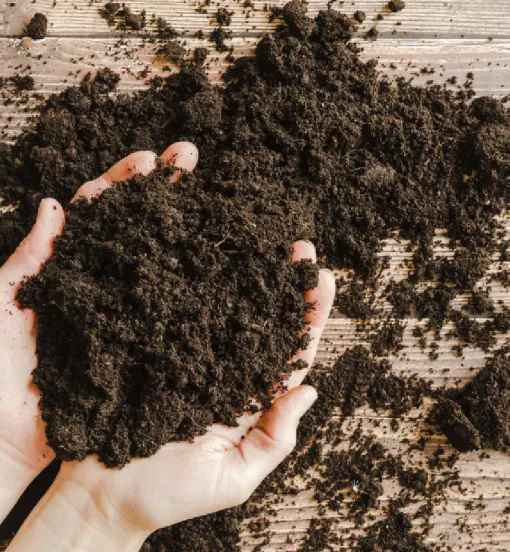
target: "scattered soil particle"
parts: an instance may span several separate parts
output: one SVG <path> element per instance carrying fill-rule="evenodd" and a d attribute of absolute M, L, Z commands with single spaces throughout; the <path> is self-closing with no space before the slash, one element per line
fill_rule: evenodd
<path fill-rule="evenodd" d="M 15 76 L 8 79 L 8 80 L 14 87 L 17 92 L 29 91 L 35 89 L 35 81 L 33 77 L 29 75 L 15 75 Z"/>
<path fill-rule="evenodd" d="M 208 48 L 203 47 L 199 47 L 194 49 L 194 59 L 195 63 L 199 66 L 203 66 L 208 56 L 209 52 Z"/>
<path fill-rule="evenodd" d="M 116 30 L 127 31 L 139 31 L 145 28 L 146 24 L 146 11 L 144 10 L 138 14 L 131 11 L 131 9 L 124 4 L 120 4 L 115 2 L 109 2 L 99 9 L 100 15 L 107 21 L 110 26 L 115 26 Z"/>
<path fill-rule="evenodd" d="M 404 1 L 402 0 L 390 0 L 387 5 L 388 8 L 393 12 L 398 12 L 404 9 L 406 5 Z"/>
<path fill-rule="evenodd" d="M 452 311 L 451 318 L 454 323 L 454 329 L 449 335 L 453 337 L 457 337 L 461 339 L 464 344 L 479 348 L 487 353 L 491 347 L 496 344 L 495 330 L 493 321 L 488 320 L 484 322 L 479 322 L 475 319 L 471 318 L 467 315 L 458 311 Z"/>
<path fill-rule="evenodd" d="M 225 8 L 219 8 L 215 14 L 214 16 L 215 20 L 219 26 L 223 27 L 224 26 L 230 26 L 234 12 L 230 11 L 229 11 Z"/>
<path fill-rule="evenodd" d="M 508 414 L 510 407 L 510 357 L 507 349 L 501 349 L 495 353 L 493 357 L 488 360 L 484 368 L 469 382 L 459 390 L 453 390 L 445 393 L 445 397 L 432 412 L 432 417 L 448 438 L 452 445 L 460 451 L 464 451 L 481 448 L 492 448 L 498 450 L 508 450 L 510 443 L 510 420 Z"/>
<path fill-rule="evenodd" d="M 124 20 L 120 24 L 119 28 L 123 30 L 128 30 L 139 31 L 146 27 L 146 13 L 144 9 L 139 15 L 134 13 L 127 7 L 123 7 L 116 15 L 122 18 Z"/>
<path fill-rule="evenodd" d="M 390 410 L 394 416 L 399 416 L 413 408 L 419 407 L 425 395 L 432 393 L 429 385 L 422 380 L 412 377 L 403 379 L 391 373 L 391 364 L 386 360 L 376 360 L 365 347 L 358 345 L 346 351 L 337 361 L 332 369 L 330 378 L 325 379 L 336 389 L 337 397 L 337 405 L 342 411 L 345 416 L 352 415 L 357 408 L 365 404 L 376 410 L 381 409 Z"/>
<path fill-rule="evenodd" d="M 115 26 L 115 17 L 118 11 L 120 10 L 121 6 L 119 3 L 113 2 L 109 2 L 99 9 L 99 12 L 102 18 L 106 20 L 110 26 Z"/>
<path fill-rule="evenodd" d="M 402 512 L 396 503 L 391 502 L 388 508 L 388 513 L 383 520 L 376 522 L 368 528 L 368 534 L 360 538 L 358 544 L 353 550 L 356 552 L 376 552 L 380 551 L 405 552 L 431 552 L 431 548 L 425 543 L 423 535 L 414 532 L 410 517 L 406 513 Z"/>
<path fill-rule="evenodd" d="M 39 40 L 45 38 L 47 34 L 48 21 L 47 16 L 41 13 L 36 13 L 32 18 L 25 30 L 25 35 L 35 40 Z"/>
<path fill-rule="evenodd" d="M 366 18 L 366 14 L 364 11 L 358 10 L 354 13 L 353 17 L 358 23 L 362 23 L 364 22 Z"/>
<path fill-rule="evenodd" d="M 395 321 L 386 321 L 380 325 L 376 333 L 371 338 L 371 347 L 374 355 L 380 357 L 387 356 L 390 354 L 395 354 L 404 347 L 402 344 L 405 327 L 406 326 L 397 320 Z"/>
<path fill-rule="evenodd" d="M 365 37 L 367 40 L 376 41 L 379 35 L 379 32 L 376 26 L 373 26 L 366 32 Z"/>
<path fill-rule="evenodd" d="M 323 519 L 312 519 L 306 534 L 305 539 L 298 549 L 298 552 L 313 552 L 321 550 L 327 550 L 329 546 L 333 543 L 335 539 L 331 530 L 333 522 L 333 520 Z"/>
<path fill-rule="evenodd" d="M 184 59 L 187 53 L 186 48 L 181 45 L 175 40 L 168 40 L 162 45 L 157 48 L 156 53 L 160 58 L 166 61 L 176 64 L 180 64 Z"/>
<path fill-rule="evenodd" d="M 470 302 L 470 306 L 473 313 L 478 315 L 487 314 L 485 315 L 494 313 L 495 308 L 493 300 L 489 296 L 487 291 L 477 290 L 472 293 Z"/>
<path fill-rule="evenodd" d="M 177 31 L 163 18 L 159 17 L 156 20 L 157 34 L 160 39 L 175 39 L 178 35 Z"/>
<path fill-rule="evenodd" d="M 352 278 L 344 289 L 339 287 L 335 300 L 335 305 L 339 308 L 340 312 L 351 318 L 366 321 L 374 312 L 371 297 L 366 285 L 357 278 Z"/>
<path fill-rule="evenodd" d="M 216 44 L 216 50 L 220 52 L 225 52 L 229 50 L 229 48 L 226 44 L 225 41 L 229 39 L 232 35 L 232 31 L 227 31 L 222 27 L 218 27 L 211 32 L 211 41 Z"/>

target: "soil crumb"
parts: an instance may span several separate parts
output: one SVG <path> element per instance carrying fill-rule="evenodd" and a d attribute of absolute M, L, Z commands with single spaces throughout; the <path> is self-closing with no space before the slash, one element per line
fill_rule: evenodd
<path fill-rule="evenodd" d="M 109 2 L 99 9 L 99 13 L 103 19 L 107 21 L 109 25 L 121 31 L 140 31 L 146 27 L 146 12 L 144 9 L 139 13 L 135 13 L 128 7 L 124 4 L 113 2 Z"/>
<path fill-rule="evenodd" d="M 36 13 L 31 20 L 27 26 L 25 32 L 26 36 L 36 40 L 44 39 L 47 34 L 48 20 L 45 14 L 40 13 Z"/>
<path fill-rule="evenodd" d="M 230 26 L 234 12 L 229 11 L 225 8 L 219 8 L 214 17 L 216 21 L 219 26 Z"/>
<path fill-rule="evenodd" d="M 354 18 L 358 23 L 362 23 L 364 22 L 366 18 L 366 14 L 364 11 L 358 10 L 354 13 Z"/>
<path fill-rule="evenodd" d="M 404 1 L 402 0 L 390 0 L 388 3 L 388 8 L 393 12 L 398 12 L 404 9 L 406 5 Z"/>

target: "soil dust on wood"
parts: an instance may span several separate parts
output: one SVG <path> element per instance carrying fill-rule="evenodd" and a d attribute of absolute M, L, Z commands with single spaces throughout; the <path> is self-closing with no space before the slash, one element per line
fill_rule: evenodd
<path fill-rule="evenodd" d="M 57 247 L 57 258 L 21 293 L 42 311 L 50 309 L 43 299 L 58 291 L 84 315 L 75 331 L 93 338 L 94 312 L 87 292 L 73 293 L 78 285 L 89 291 L 107 313 L 114 312 L 121 325 L 107 328 L 112 339 L 93 342 L 104 365 L 119 343 L 130 344 L 123 352 L 136 368 L 131 374 L 114 358 L 108 372 L 85 366 L 86 346 L 75 350 L 82 358 L 78 393 L 67 377 L 59 380 L 61 395 L 52 395 L 55 379 L 67 362 L 42 344 L 51 327 L 61 327 L 67 313 L 59 300 L 51 317 L 40 317 L 40 365 L 36 377 L 43 394 L 43 415 L 48 421 L 66 396 L 70 412 L 87 394 L 104 407 L 104 416 L 87 412 L 79 424 L 81 432 L 73 443 L 62 438 L 71 426 L 55 422 L 54 444 L 61 455 L 100 451 L 111 464 L 123 464 L 135 452 L 149 454 L 161 444 L 154 432 L 137 433 L 136 422 L 147 395 L 163 404 L 181 390 L 194 399 L 198 414 L 188 429 L 177 420 L 161 425 L 167 436 L 197 431 L 214 416 L 232 416 L 248 396 L 236 393 L 228 410 L 214 410 L 198 391 L 204 376 L 196 364 L 171 374 L 154 361 L 154 342 L 138 347 L 132 336 L 136 322 L 156 337 L 181 331 L 179 344 L 192 336 L 193 327 L 175 326 L 181 304 L 164 314 L 169 324 L 162 329 L 150 320 L 148 306 L 160 314 L 166 303 L 158 294 L 162 274 L 177 280 L 196 303 L 190 283 L 209 281 L 200 255 L 189 260 L 179 244 L 196 238 L 199 229 L 178 218 L 201 195 L 222 204 L 228 216 L 217 224 L 226 232 L 195 244 L 203 252 L 237 230 L 208 256 L 214 267 L 243 273 L 252 267 L 281 276 L 281 289 L 289 289 L 296 316 L 282 325 L 283 344 L 258 350 L 276 363 L 261 367 L 260 380 L 248 382 L 260 391 L 277 378 L 290 350 L 297 346 L 295 329 L 305 310 L 288 256 L 289 243 L 298 236 L 315 242 L 321 264 L 353 271 L 354 277 L 336 301 L 348 316 L 367 320 L 377 313 L 368 293 L 380 269 L 381 240 L 392 236 L 409 239 L 414 261 L 407 278 L 382 291 L 393 307 L 391 315 L 371 336 L 372 351 L 360 346 L 342 353 L 329 375 L 318 371 L 313 380 L 321 397 L 301 425 L 297 451 L 261 486 L 253 500 L 243 507 L 168 528 L 152 536 L 143 550 L 239 550 L 241 520 L 255 515 L 262 536 L 272 510 L 256 503 L 276 490 L 297 492 L 300 476 L 315 493 L 324 512 L 340 506 L 343 497 L 358 504 L 350 520 L 367 519 L 378 509 L 383 517 L 364 531 L 341 536 L 353 550 L 432 551 L 426 543 L 430 516 L 448 485 L 455 485 L 454 457 L 444 458 L 441 449 L 429 464 L 432 476 L 426 481 L 420 467 L 403 466 L 380 445 L 355 432 L 349 441 L 346 426 L 328 421 L 339 410 L 348 413 L 364 406 L 390 411 L 397 427 L 399 417 L 430 399 L 439 401 L 432 418 L 457 448 L 507 447 L 508 352 L 494 353 L 481 373 L 462 389 L 441 393 L 420 379 L 395 376 L 389 360 L 375 357 L 398 353 L 406 317 L 424 318 L 415 335 L 425 345 L 427 331 L 437 339 L 446 323 L 452 323 L 460 356 L 465 345 L 492 352 L 498 335 L 510 329 L 508 312 L 491 303 L 478 283 L 494 257 L 506 258 L 508 245 L 499 241 L 497 216 L 508 202 L 510 180 L 510 116 L 501 102 L 484 97 L 467 104 L 472 88 L 453 93 L 436 84 L 422 89 L 401 78 L 392 81 L 378 74 L 376 61 L 363 62 L 351 40 L 358 20 L 333 10 L 320 12 L 315 19 L 307 18 L 304 4 L 295 1 L 273 13 L 282 19 L 281 29 L 259 41 L 254 58 L 241 58 L 226 72 L 224 88 L 210 85 L 202 68 L 203 53 L 182 62 L 180 74 L 151 81 L 148 89 L 129 96 L 113 94 L 119 78 L 107 69 L 52 98 L 43 107 L 33 129 L 20 137 L 14 146 L 0 146 L 3 198 L 18 209 L 0 217 L 0 256 L 4 261 L 31 227 L 40 199 L 51 195 L 66 204 L 83 182 L 95 178 L 124 156 L 136 150 L 163 151 L 172 141 L 194 141 L 200 152 L 200 164 L 171 215 L 182 235 L 171 242 L 162 216 L 157 236 L 137 224 L 130 228 L 105 216 L 105 209 L 131 209 L 137 222 L 150 215 L 134 208 L 126 191 L 149 181 L 161 184 L 161 173 L 123 185 L 90 208 L 78 204 Z M 246 312 L 283 313 L 283 299 L 257 282 L 245 297 L 227 281 L 235 299 L 247 298 Z M 312 522 L 303 550 L 319 550 L 339 544 L 334 526 Z M 243 320 L 236 336 L 250 359 L 267 334 Z M 90 225 L 91 232 L 111 225 L 116 239 L 106 244 L 90 233 L 90 254 L 68 236 Z M 253 254 L 245 266 L 237 263 L 245 250 L 254 252 L 272 226 L 280 232 L 268 249 L 268 265 L 258 265 Z M 101 277 L 126 282 L 122 269 L 135 262 L 140 292 L 123 284 L 116 295 L 98 285 Z M 436 228 L 445 228 L 455 254 L 452 258 L 435 259 L 433 244 Z M 396 479 L 403 490 L 385 509 L 378 502 L 381 480 Z M 248 223 L 259 211 L 276 221 L 253 233 Z M 458 293 L 475 293 L 467 310 L 457 311 L 452 302 Z M 421 529 L 414 527 L 405 507 L 422 499 L 425 505 L 415 514 Z M 145 253 L 169 246 L 173 256 L 151 262 Z M 227 366 L 234 356 L 225 332 L 217 343 L 229 344 L 220 356 Z M 219 352 L 196 348 L 188 358 L 210 359 Z M 220 27 L 213 39 L 225 51 L 228 31 Z M 207 298 L 225 299 L 219 287 L 202 290 Z M 207 330 L 222 322 L 211 320 L 212 305 L 202 323 Z M 105 255 L 112 272 L 104 275 L 96 267 Z M 330 458 L 328 446 L 344 444 L 349 448 Z M 139 318 L 125 324 L 125 307 L 133 308 Z M 504 267 L 492 277 L 503 284 L 509 279 Z M 251 305 L 253 288 L 264 298 L 261 305 Z M 387 16 L 403 7 L 404 2 L 390 2 Z M 215 399 L 213 380 L 224 376 L 216 373 L 206 387 Z M 63 280 L 63 268 L 73 275 L 73 286 Z M 200 223 L 214 219 L 213 211 L 201 214 Z M 306 474 L 322 467 L 321 480 Z M 119 396 L 126 400 L 127 410 L 118 409 Z M 471 316 L 483 313 L 488 319 L 480 323 Z M 352 462 L 359 459 L 360 470 L 351 473 Z M 115 447 L 109 446 L 106 435 L 115 435 Z M 425 447 L 423 437 L 409 448 Z M 143 247 L 130 252 L 130 240 Z M 146 192 L 146 206 L 155 203 Z"/>

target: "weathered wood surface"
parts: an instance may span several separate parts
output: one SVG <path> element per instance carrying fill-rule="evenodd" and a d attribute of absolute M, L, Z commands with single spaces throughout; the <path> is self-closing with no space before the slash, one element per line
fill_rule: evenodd
<path fill-rule="evenodd" d="M 365 10 L 368 16 L 361 30 L 366 30 L 372 25 L 377 14 L 384 13 L 385 19 L 376 23 L 381 36 L 391 36 L 394 29 L 398 36 L 409 38 L 496 38 L 510 38 L 510 10 L 507 0 L 407 0 L 406 10 L 395 14 L 389 14 L 383 8 L 386 2 L 380 0 L 334 1 L 333 6 L 351 14 L 357 9 Z M 37 11 L 49 14 L 51 36 L 108 36 L 111 32 L 106 22 L 99 17 L 98 10 L 105 2 L 86 0 L 38 0 L 35 4 L 30 0 L 18 0 L 11 6 L 12 0 L 4 0 L 0 10 L 1 36 L 18 36 L 33 14 Z M 127 3 L 136 12 L 146 9 L 149 16 L 153 14 L 166 18 L 177 30 L 191 34 L 200 29 L 206 31 L 218 4 L 213 1 L 206 9 L 208 13 L 197 13 L 197 6 L 204 3 L 196 0 L 154 0 L 148 3 L 143 0 L 134 0 Z M 269 2 L 262 0 L 254 0 L 255 10 L 247 10 L 242 7 L 243 1 L 227 0 L 220 3 L 235 12 L 231 29 L 238 36 L 257 35 L 270 30 L 275 25 L 269 23 L 263 9 L 265 4 L 281 6 L 286 1 L 276 0 Z M 309 0 L 309 10 L 312 15 L 327 6 L 327 0 Z M 402 26 L 396 26 L 396 22 L 401 22 Z M 246 13 L 251 14 L 247 20 Z"/>
<path fill-rule="evenodd" d="M 510 0 L 408 0 L 405 11 L 389 15 L 382 11 L 384 0 L 350 0 L 334 4 L 348 13 L 362 8 L 370 16 L 360 30 L 360 34 L 372 25 L 376 13 L 385 13 L 385 19 L 377 24 L 381 37 L 376 43 L 360 41 L 366 58 L 379 58 L 381 70 L 391 75 L 415 76 L 415 83 L 423 84 L 430 79 L 442 83 L 454 75 L 462 85 L 469 70 L 474 73 L 474 88 L 478 93 L 502 97 L 510 94 Z M 142 88 L 145 84 L 135 76 L 148 65 L 151 75 L 165 73 L 164 64 L 154 59 L 152 47 L 136 36 L 120 41 L 97 12 L 102 3 L 86 0 L 55 0 L 36 0 L 19 0 L 11 7 L 11 0 L 0 0 L 0 77 L 11 76 L 29 64 L 37 85 L 35 92 L 44 97 L 80 80 L 85 73 L 107 66 L 123 74 L 119 90 L 126 92 Z M 455 551 L 481 550 L 500 551 L 510 550 L 510 533 L 506 526 L 510 519 L 503 511 L 510 503 L 510 457 L 497 452 L 482 461 L 477 453 L 462 454 L 458 464 L 465 493 L 449 489 L 447 502 L 436 508 L 430 542 L 448 542 Z M 407 323 L 403 350 L 394 361 L 393 368 L 397 373 L 416 373 L 436 385 L 457 385 L 466 381 L 484 364 L 484 353 L 467 347 L 461 360 L 451 353 L 452 342 L 441 339 L 438 360 L 432 361 L 419 348 L 411 332 L 417 320 L 409 319 Z M 270 544 L 264 546 L 265 551 L 296 551 L 310 520 L 318 513 L 308 490 L 299 495 L 284 497 L 271 526 L 273 533 Z M 152 0 L 149 9 L 143 0 L 128 2 L 135 12 L 147 7 L 148 13 L 164 17 L 187 38 L 189 48 L 209 44 L 191 38 L 198 29 L 207 29 L 216 4 L 207 7 L 209 14 L 196 13 L 197 2 L 188 0 Z M 392 453 L 404 452 L 402 437 L 416 438 L 416 424 L 409 418 L 426 414 L 426 406 L 419 412 L 411 413 L 396 432 L 391 431 L 388 415 L 361 408 L 345 425 L 352 428 L 361 420 L 365 430 L 374 434 Z M 272 28 L 262 8 L 265 1 L 255 0 L 256 9 L 247 20 L 239 2 L 221 2 L 235 11 L 232 28 L 235 56 L 251 54 L 258 36 Z M 317 360 L 328 366 L 348 347 L 364 341 L 355 323 L 336 312 L 330 318 Z M 0 105 L 0 132 L 4 131 L 3 139 L 11 141 L 27 124 L 35 99 L 31 99 L 26 106 Z M 391 257 L 385 278 L 401 278 L 406 275 L 402 263 L 411 256 L 406 243 L 388 239 L 382 253 Z M 38 43 L 17 38 L 35 10 L 47 13 L 50 21 L 50 37 Z M 438 446 L 449 447 L 439 434 L 424 450 L 404 457 L 415 465 L 424 464 Z M 208 68 L 211 80 L 218 82 L 226 64 L 223 57 L 211 49 Z M 510 290 L 493 283 L 491 296 L 510 306 Z M 437 255 L 449 255 L 446 236 L 438 231 L 436 246 Z M 337 520 L 336 528 L 341 534 L 353 527 L 341 512 L 333 515 Z M 468 512 L 465 507 L 468 501 L 477 499 L 482 494 L 485 510 Z M 310 14 L 326 6 L 324 1 L 312 0 L 309 5 Z M 244 549 L 248 552 L 256 541 L 246 532 Z M 382 501 L 386 503 L 395 490 L 389 483 Z M 434 75 L 419 74 L 422 67 L 435 68 Z M 453 304 L 460 307 L 468 297 L 458 297 Z M 460 531 L 460 522 L 470 530 Z M 500 336 L 501 344 L 507 336 Z M 510 218 L 507 227 L 510 235 Z"/>

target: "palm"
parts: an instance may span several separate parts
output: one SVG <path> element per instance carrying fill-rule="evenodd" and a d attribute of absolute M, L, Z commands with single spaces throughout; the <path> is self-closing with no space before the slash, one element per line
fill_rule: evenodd
<path fill-rule="evenodd" d="M 198 439 L 193 443 L 174 443 L 166 445 L 155 455 L 146 459 L 136 459 L 121 470 L 108 470 L 94 457 L 88 457 L 84 462 L 63 464 L 61 476 L 77 485 L 93 481 L 93 486 L 99 493 L 92 498 L 104 510 L 104 505 L 115 504 L 123 522 L 128 527 L 135 527 L 141 531 L 151 532 L 157 528 L 229 507 L 247 498 L 251 490 L 250 481 L 239 480 L 240 469 L 225 469 L 225 459 L 238 445 L 242 431 L 238 429 L 227 430 L 223 436 L 211 434 Z"/>

